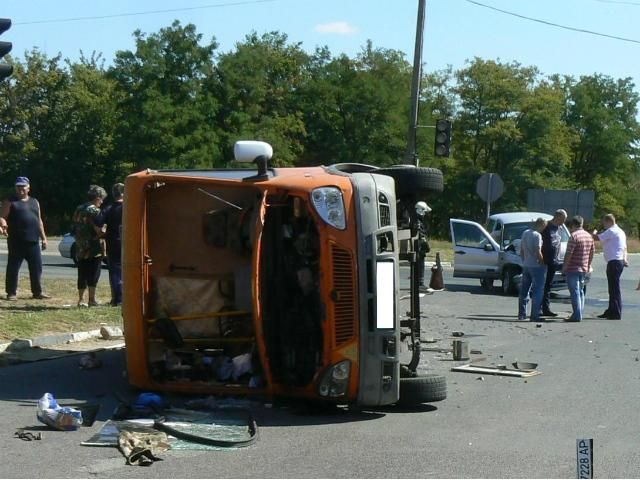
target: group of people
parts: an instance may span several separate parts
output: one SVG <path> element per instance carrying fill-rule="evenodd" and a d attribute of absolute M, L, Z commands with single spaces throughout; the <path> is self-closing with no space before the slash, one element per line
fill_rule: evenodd
<path fill-rule="evenodd" d="M 122 210 L 124 198 L 124 186 L 121 182 L 112 186 L 113 203 L 101 210 L 103 202 L 107 196 L 105 189 L 97 185 L 91 185 L 87 193 L 88 201 L 78 206 L 73 214 L 73 233 L 75 237 L 78 277 L 77 282 L 79 307 L 91 307 L 99 304 L 96 298 L 96 288 L 100 277 L 102 260 L 106 254 L 111 292 L 111 306 L 118 306 L 122 303 L 121 250 Z M 88 292 L 88 302 L 85 302 L 85 292 Z"/>
<path fill-rule="evenodd" d="M 78 307 L 90 307 L 99 305 L 96 295 L 96 288 L 100 277 L 102 260 L 106 254 L 111 292 L 111 306 L 119 306 L 122 302 L 121 250 L 122 211 L 124 196 L 124 184 L 116 183 L 112 188 L 112 203 L 105 208 L 101 209 L 107 193 L 103 187 L 91 185 L 87 194 L 88 201 L 78 206 L 74 212 L 72 232 L 75 238 L 78 267 L 77 271 Z M 36 198 L 30 197 L 30 182 L 27 177 L 19 176 L 15 183 L 15 194 L 2 203 L 0 214 L 0 232 L 7 237 L 8 254 L 5 284 L 6 300 L 13 301 L 17 299 L 18 276 L 21 265 L 25 259 L 28 265 L 32 299 L 47 299 L 52 297 L 43 292 L 41 279 L 42 275 L 42 258 L 41 251 L 47 248 L 47 240 L 42 220 L 40 205 Z"/>
<path fill-rule="evenodd" d="M 526 319 L 529 296 L 531 300 L 530 321 L 539 322 L 541 317 L 554 317 L 558 315 L 550 310 L 550 293 L 555 273 L 560 270 L 565 274 L 572 305 L 572 315 L 564 321 L 577 322 L 583 320 L 586 289 L 585 278 L 591 273 L 596 241 L 601 241 L 604 258 L 607 264 L 606 270 L 609 298 L 608 308 L 598 318 L 614 320 L 620 320 L 622 316 L 622 302 L 620 286 L 620 278 L 624 268 L 628 265 L 626 236 L 624 231 L 619 227 L 613 214 L 607 214 L 602 219 L 603 231 L 594 230 L 590 233 L 584 230 L 584 219 L 579 215 L 572 217 L 567 224 L 570 235 L 563 261 L 559 259 L 562 241 L 559 229 L 567 220 L 567 212 L 559 208 L 549 222 L 542 218 L 537 219 L 533 227 L 524 232 L 521 239 L 520 254 L 523 260 L 523 273 L 518 305 L 518 318 L 522 320 Z"/>

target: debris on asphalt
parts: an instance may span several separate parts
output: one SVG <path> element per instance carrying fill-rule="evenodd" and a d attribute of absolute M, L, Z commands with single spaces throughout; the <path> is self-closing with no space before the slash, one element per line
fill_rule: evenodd
<path fill-rule="evenodd" d="M 455 331 L 450 334 L 455 337 L 460 337 L 464 336 L 464 332 L 459 331 Z"/>
<path fill-rule="evenodd" d="M 51 393 L 45 393 L 38 402 L 36 415 L 38 420 L 52 428 L 65 431 L 76 430 L 80 427 L 83 422 L 82 414 L 80 410 L 70 407 L 61 407 Z"/>
<path fill-rule="evenodd" d="M 481 377 L 477 377 L 476 380 L 484 381 L 485 380 L 483 376 L 479 376 Z"/>
<path fill-rule="evenodd" d="M 104 340 L 108 340 L 116 338 L 122 338 L 124 335 L 122 330 L 120 327 L 103 325 L 100 329 L 100 334 Z"/>
<path fill-rule="evenodd" d="M 89 352 L 89 353 L 81 355 L 78 362 L 81 369 L 94 369 L 102 367 L 102 361 L 97 357 L 95 352 Z"/>
<path fill-rule="evenodd" d="M 41 432 L 34 433 L 27 431 L 26 432 L 24 428 L 18 428 L 14 434 L 14 437 L 25 441 L 41 440 L 42 436 Z"/>
<path fill-rule="evenodd" d="M 482 351 L 480 350 L 471 350 L 470 353 L 473 354 L 482 354 Z"/>
<path fill-rule="evenodd" d="M 537 370 L 524 370 L 505 368 L 499 368 L 496 366 L 491 366 L 472 364 L 466 364 L 456 367 L 452 367 L 450 371 L 469 373 L 482 373 L 486 374 L 516 377 L 528 377 L 541 374 L 541 372 Z"/>
<path fill-rule="evenodd" d="M 147 466 L 151 465 L 154 461 L 162 460 L 156 455 L 171 448 L 168 441 L 168 437 L 166 433 L 158 431 L 151 433 L 123 430 L 119 432 L 118 441 L 118 446 L 123 455 L 125 456 L 127 465 Z"/>
<path fill-rule="evenodd" d="M 421 339 L 421 342 L 428 343 L 436 343 L 443 339 L 431 337 L 427 337 L 423 339 Z"/>
<path fill-rule="evenodd" d="M 518 361 L 517 361 L 512 364 L 515 369 L 523 371 L 529 371 L 534 370 L 536 369 L 538 365 L 537 363 Z"/>
<path fill-rule="evenodd" d="M 455 360 L 469 360 L 469 342 L 461 340 L 453 340 L 452 344 L 453 358 Z"/>

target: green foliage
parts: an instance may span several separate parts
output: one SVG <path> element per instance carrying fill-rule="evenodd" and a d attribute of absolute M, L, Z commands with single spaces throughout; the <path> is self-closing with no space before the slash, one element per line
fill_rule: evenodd
<path fill-rule="evenodd" d="M 357 58 L 351 59 L 344 55 L 331 59 L 326 50 L 318 50 L 309 67 L 309 80 L 300 93 L 300 102 L 305 113 L 305 123 L 308 134 L 304 163 L 313 164 L 328 164 L 338 162 L 364 163 L 376 165 L 388 165 L 400 162 L 405 148 L 408 113 L 408 97 L 410 81 L 410 69 L 401 52 L 385 49 L 375 49 L 369 41 Z"/>
<path fill-rule="evenodd" d="M 274 147 L 273 166 L 293 166 L 304 150 L 304 139 L 306 132 L 300 109 L 295 100 L 295 92 L 300 88 L 303 81 L 303 67 L 308 61 L 308 56 L 302 49 L 300 44 L 289 44 L 286 35 L 276 32 L 267 33 L 260 37 L 254 32 L 246 36 L 245 41 L 236 45 L 236 50 L 219 56 L 217 67 L 217 94 L 223 106 L 220 110 L 217 124 L 221 133 L 223 149 L 222 157 L 227 162 L 232 160 L 232 148 L 235 141 L 240 140 L 255 139 L 270 142 Z"/>
<path fill-rule="evenodd" d="M 118 51 L 109 76 L 115 80 L 122 94 L 117 106 L 124 114 L 119 126 L 117 160 L 123 165 L 131 165 L 135 171 L 146 168 L 185 168 L 208 167 L 215 165 L 219 157 L 219 138 L 216 131 L 212 126 L 219 104 L 207 86 L 213 76 L 213 55 L 217 45 L 215 40 L 201 47 L 202 35 L 197 34 L 193 25 L 181 26 L 179 21 L 155 34 L 147 35 L 139 31 L 134 32 L 136 51 Z"/>

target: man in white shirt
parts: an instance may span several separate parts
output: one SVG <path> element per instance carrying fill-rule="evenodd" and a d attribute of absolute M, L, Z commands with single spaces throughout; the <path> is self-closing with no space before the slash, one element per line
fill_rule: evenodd
<path fill-rule="evenodd" d="M 614 320 L 621 320 L 622 302 L 620 286 L 620 278 L 624 267 L 628 266 L 626 234 L 617 224 L 613 214 L 607 214 L 601 219 L 605 230 L 599 233 L 594 229 L 593 234 L 594 240 L 599 240 L 602 244 L 604 258 L 607 264 L 606 271 L 608 284 L 609 302 L 607 310 L 597 317 Z"/>

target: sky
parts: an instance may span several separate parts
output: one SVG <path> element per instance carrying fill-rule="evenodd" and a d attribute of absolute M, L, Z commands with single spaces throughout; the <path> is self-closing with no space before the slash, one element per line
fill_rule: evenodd
<path fill-rule="evenodd" d="M 183 24 L 193 23 L 206 41 L 215 36 L 221 52 L 228 52 L 251 31 L 262 33 L 273 31 L 285 32 L 292 42 L 301 42 L 304 49 L 312 53 L 318 46 L 328 46 L 333 55 L 345 53 L 353 58 L 370 39 L 375 47 L 396 49 L 404 52 L 408 61 L 413 63 L 418 0 L 180 0 L 1 0 L 0 17 L 12 19 L 13 25 L 0 39 L 13 42 L 12 54 L 19 57 L 35 46 L 51 57 L 61 52 L 63 58 L 77 60 L 82 50 L 88 57 L 93 51 L 101 53 L 108 66 L 117 50 L 134 50 L 133 32 L 138 29 L 146 33 L 153 33 L 179 19 Z M 588 75 L 598 73 L 617 78 L 631 77 L 640 92 L 640 0 L 427 0 L 422 59 L 426 73 L 452 65 L 454 69 L 464 68 L 466 61 L 475 57 L 537 66 L 543 74 Z M 511 14 L 624 39 L 616 39 L 569 30 L 518 17 Z"/>

